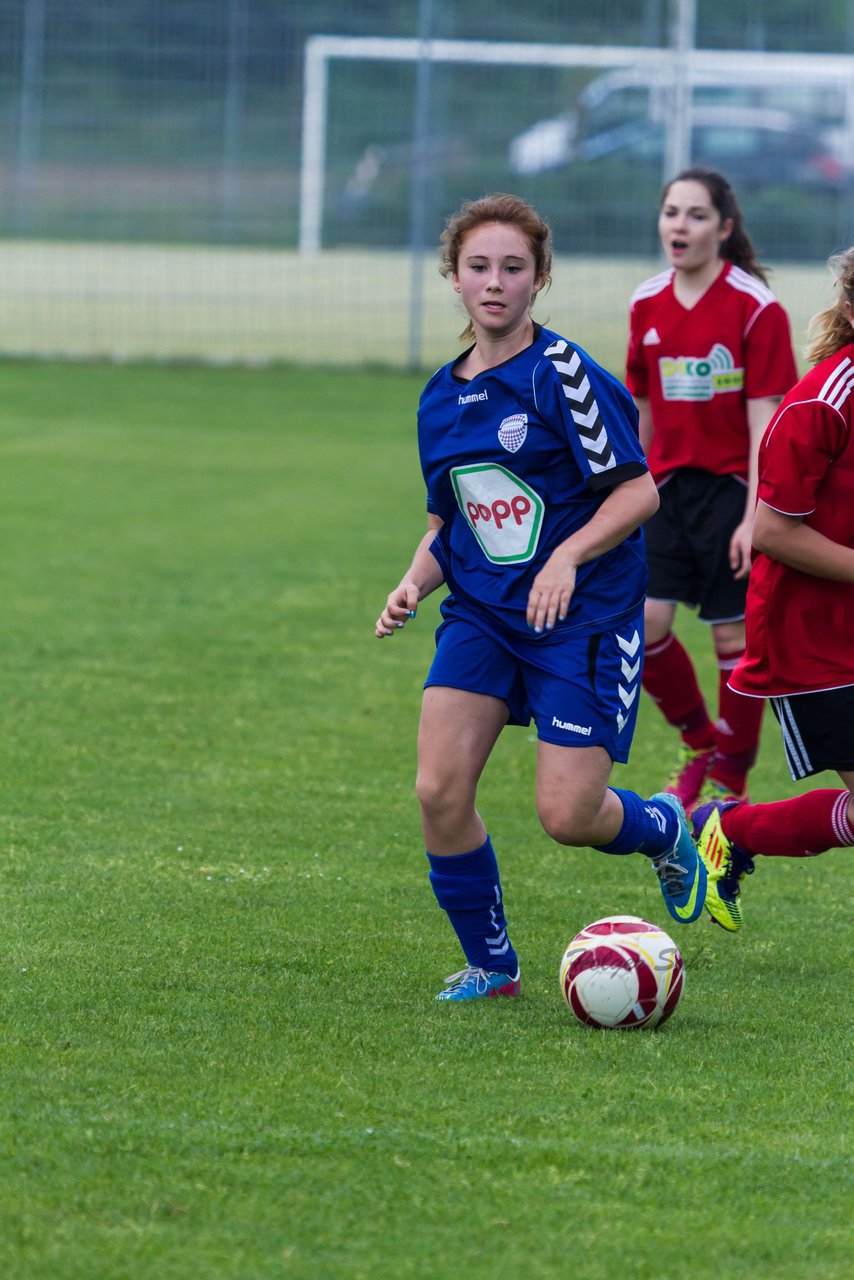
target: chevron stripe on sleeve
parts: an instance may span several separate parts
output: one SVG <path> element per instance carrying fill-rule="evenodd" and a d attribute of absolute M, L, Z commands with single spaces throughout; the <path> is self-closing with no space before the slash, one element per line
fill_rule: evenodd
<path fill-rule="evenodd" d="M 551 361 L 558 375 L 592 474 L 599 474 L 615 467 L 616 461 L 600 411 L 591 385 L 578 352 L 562 339 L 548 346 L 544 354 Z"/>

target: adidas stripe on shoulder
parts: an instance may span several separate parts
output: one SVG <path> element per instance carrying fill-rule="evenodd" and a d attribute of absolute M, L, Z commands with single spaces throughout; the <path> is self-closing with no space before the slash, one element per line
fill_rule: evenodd
<path fill-rule="evenodd" d="M 770 444 L 780 424 L 791 411 L 801 406 L 823 404 L 844 420 L 847 412 L 844 407 L 854 391 L 854 363 L 849 356 L 843 356 L 831 369 L 820 388 L 814 392 L 803 387 L 803 383 L 799 384 L 796 391 L 801 393 L 800 398 L 794 398 L 783 404 L 769 426 L 765 439 L 766 445 Z M 809 376 L 811 379 L 815 373 L 815 368 Z M 787 512 L 783 514 L 805 514 Z"/>
<path fill-rule="evenodd" d="M 732 265 L 726 277 L 726 283 L 738 291 L 751 295 L 763 306 L 778 301 L 770 288 L 759 279 L 739 267 Z"/>
<path fill-rule="evenodd" d="M 645 280 L 635 289 L 630 298 L 630 307 L 634 307 L 636 303 L 647 298 L 653 297 L 662 292 L 669 287 L 675 273 L 673 267 Z"/>
<path fill-rule="evenodd" d="M 848 399 L 854 387 L 854 363 L 846 356 L 831 372 L 816 397 L 817 400 L 823 401 L 836 410 L 840 410 L 843 403 Z"/>

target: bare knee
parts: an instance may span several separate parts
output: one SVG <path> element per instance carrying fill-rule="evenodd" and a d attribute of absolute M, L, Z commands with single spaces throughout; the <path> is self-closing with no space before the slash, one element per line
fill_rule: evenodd
<path fill-rule="evenodd" d="M 736 621 L 731 623 L 718 623 L 713 625 L 712 629 L 714 645 L 717 652 L 722 655 L 739 652 L 744 649 L 746 638 L 744 621 Z"/>
<path fill-rule="evenodd" d="M 474 803 L 475 788 L 466 778 L 440 770 L 420 767 L 416 776 L 415 791 L 423 815 L 431 821 L 436 822 L 448 819 L 471 808 Z"/>
<path fill-rule="evenodd" d="M 548 835 L 558 843 L 570 846 L 585 846 L 600 841 L 600 825 L 598 821 L 600 805 L 582 797 L 563 797 L 556 799 L 552 798 L 538 800 L 538 814 L 541 824 Z"/>
<path fill-rule="evenodd" d="M 415 781 L 415 792 L 422 811 L 427 814 L 432 814 L 442 808 L 446 798 L 439 775 L 419 769 Z"/>
<path fill-rule="evenodd" d="M 644 616 L 644 623 L 645 645 L 651 646 L 659 643 L 669 635 L 673 626 L 675 614 L 675 606 L 666 602 L 660 601 L 648 600 L 645 605 Z"/>

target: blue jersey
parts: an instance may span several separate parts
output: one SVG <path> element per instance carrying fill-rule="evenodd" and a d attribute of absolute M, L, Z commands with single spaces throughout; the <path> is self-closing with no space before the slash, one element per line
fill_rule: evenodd
<path fill-rule="evenodd" d="M 427 490 L 427 509 L 444 521 L 432 547 L 453 597 L 488 623 L 531 638 L 525 615 L 532 580 L 557 546 L 590 520 L 613 487 L 648 470 L 637 434 L 637 411 L 626 388 L 579 347 L 536 325 L 532 346 L 466 382 L 454 375 L 455 360 L 437 371 L 422 392 L 418 416 L 420 460 Z M 644 598 L 647 580 L 642 530 L 638 529 L 614 549 L 579 567 L 567 620 L 539 638 L 546 644 L 571 631 L 581 634 L 597 632 L 635 611 Z"/>

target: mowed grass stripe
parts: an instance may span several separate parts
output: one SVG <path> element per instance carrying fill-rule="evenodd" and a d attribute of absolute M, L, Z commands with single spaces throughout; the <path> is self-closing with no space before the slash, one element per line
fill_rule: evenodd
<path fill-rule="evenodd" d="M 412 781 L 420 685 L 431 653 L 437 601 L 427 602 L 406 634 L 378 645 L 371 624 L 425 525 L 413 425 L 420 379 L 390 374 L 7 364 L 0 366 L 0 534 L 4 551 L 2 702 L 2 1169 L 0 1173 L 0 1268 L 24 1280 L 86 1277 L 369 1278 L 484 1276 L 714 1278 L 727 1274 L 797 1280 L 847 1275 L 851 1246 L 844 1104 L 851 1025 L 845 960 L 851 865 L 843 852 L 801 864 L 765 861 L 745 887 L 746 929 L 735 939 L 703 924 L 678 932 L 688 972 L 685 1000 L 661 1034 L 591 1034 L 572 1023 L 557 991 L 557 967 L 565 942 L 587 921 L 616 911 L 645 915 L 668 927 L 655 880 L 645 862 L 557 848 L 540 831 L 533 810 L 534 745 L 524 729 L 504 734 L 483 782 L 481 802 L 501 860 L 511 927 L 523 961 L 524 999 L 458 1008 L 433 1003 L 443 976 L 459 966 L 456 949 L 428 888 Z M 645 702 L 632 759 L 615 777 L 647 793 L 661 786 L 675 744 Z M 770 716 L 753 790 L 760 800 L 793 791 Z M 690 619 L 680 621 L 711 695 L 717 678 L 707 632 Z"/>

